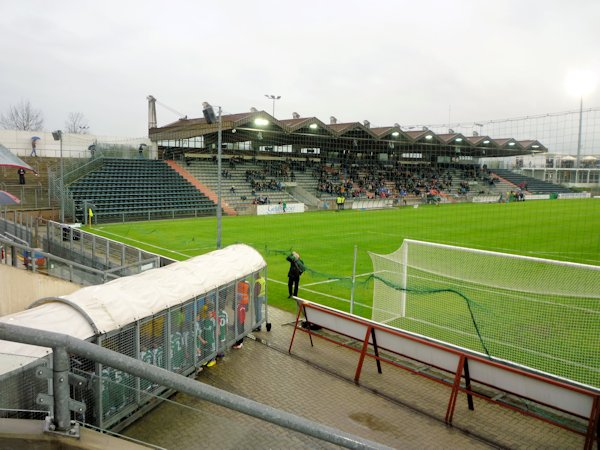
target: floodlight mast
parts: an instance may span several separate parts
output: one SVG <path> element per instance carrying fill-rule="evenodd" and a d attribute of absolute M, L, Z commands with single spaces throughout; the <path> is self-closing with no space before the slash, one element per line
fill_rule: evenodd
<path fill-rule="evenodd" d="M 55 141 L 60 141 L 60 204 L 60 220 L 61 224 L 65 222 L 65 211 L 64 178 L 64 172 L 63 149 L 63 135 L 62 130 L 57 130 L 51 133 Z"/>
<path fill-rule="evenodd" d="M 218 126 L 217 153 L 217 181 L 218 179 L 217 188 L 217 209 L 216 213 L 217 221 L 217 233 L 216 248 L 221 250 L 222 246 L 222 169 L 222 110 L 221 106 L 218 106 L 218 114 L 215 118 L 214 108 L 207 102 L 203 102 L 203 112 L 206 122 L 210 124 L 217 122 Z"/>
<path fill-rule="evenodd" d="M 272 100 L 273 104 L 272 109 L 272 116 L 275 117 L 275 104 L 276 100 L 282 99 L 280 95 L 266 94 L 265 93 L 265 97 Z"/>

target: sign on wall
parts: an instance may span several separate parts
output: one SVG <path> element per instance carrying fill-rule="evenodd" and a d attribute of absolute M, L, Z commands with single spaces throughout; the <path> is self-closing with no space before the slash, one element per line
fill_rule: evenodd
<path fill-rule="evenodd" d="M 282 203 L 276 203 L 278 204 L 257 205 L 257 215 L 266 215 L 296 213 L 303 213 L 305 209 L 304 203 L 293 203 L 287 204 L 284 212 Z"/>

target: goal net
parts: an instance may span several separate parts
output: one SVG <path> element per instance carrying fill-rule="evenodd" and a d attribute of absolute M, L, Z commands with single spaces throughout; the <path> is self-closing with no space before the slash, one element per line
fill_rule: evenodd
<path fill-rule="evenodd" d="M 385 255 L 370 253 L 373 264 L 374 278 L 372 320 L 417 333 L 446 342 L 596 387 L 600 386 L 600 267 L 405 239 L 398 251 Z"/>

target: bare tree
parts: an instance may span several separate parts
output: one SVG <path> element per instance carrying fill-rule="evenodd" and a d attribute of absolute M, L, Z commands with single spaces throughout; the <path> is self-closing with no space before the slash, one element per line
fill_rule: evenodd
<path fill-rule="evenodd" d="M 70 112 L 65 123 L 65 132 L 79 134 L 88 134 L 89 130 L 89 126 L 87 120 L 83 114 L 79 112 Z"/>
<path fill-rule="evenodd" d="M 29 101 L 22 100 L 16 105 L 10 105 L 6 114 L 0 115 L 0 126 L 5 129 L 12 129 L 28 131 L 37 131 L 42 130 L 44 121 L 42 111 L 34 109 Z"/>

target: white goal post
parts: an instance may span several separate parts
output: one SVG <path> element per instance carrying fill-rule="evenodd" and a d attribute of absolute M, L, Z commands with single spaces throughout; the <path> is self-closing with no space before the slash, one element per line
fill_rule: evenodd
<path fill-rule="evenodd" d="M 467 348 L 543 370 L 596 386 L 600 385 L 600 356 L 597 351 L 600 346 L 600 266 L 561 261 L 406 239 L 397 251 L 385 255 L 369 252 L 373 265 L 374 278 L 372 320 L 417 333 Z"/>

